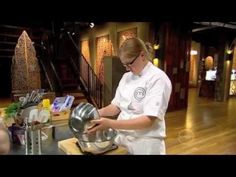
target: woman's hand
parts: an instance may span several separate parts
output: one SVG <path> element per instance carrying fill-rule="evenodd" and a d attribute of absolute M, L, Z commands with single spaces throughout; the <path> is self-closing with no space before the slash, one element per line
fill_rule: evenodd
<path fill-rule="evenodd" d="M 86 130 L 85 129 L 85 133 L 89 133 L 87 134 L 93 133 L 99 130 L 104 130 L 110 128 L 111 128 L 113 120 L 114 121 L 116 121 L 111 119 L 105 118 L 101 118 L 97 120 L 93 120 L 92 119 L 91 124 L 95 124 L 96 125 Z"/>
<path fill-rule="evenodd" d="M 94 133 L 98 130 L 102 130 L 110 128 L 115 129 L 131 130 L 146 129 L 150 128 L 154 123 L 157 119 L 157 117 L 152 116 L 148 116 L 142 115 L 144 116 L 140 116 L 134 119 L 126 120 L 115 120 L 107 118 L 101 117 L 100 119 L 91 121 L 92 124 L 94 124 L 96 125 L 92 127 L 87 129 L 84 133 Z"/>

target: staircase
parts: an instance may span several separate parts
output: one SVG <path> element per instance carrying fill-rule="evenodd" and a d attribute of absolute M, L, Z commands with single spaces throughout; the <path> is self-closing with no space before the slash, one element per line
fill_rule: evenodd
<path fill-rule="evenodd" d="M 58 58 L 56 65 L 57 70 L 61 72 L 58 72 L 58 73 L 61 80 L 62 88 L 62 96 L 71 95 L 75 97 L 75 99 L 72 106 L 73 107 L 77 106 L 80 102 L 88 102 L 87 98 L 82 90 L 79 81 L 78 83 L 78 78 L 76 78 L 76 75 L 71 68 L 72 68 L 71 63 L 70 65 L 69 59 L 62 59 Z"/>
<path fill-rule="evenodd" d="M 18 39 L 24 30 L 25 30 L 33 42 L 37 42 L 40 38 L 38 36 L 34 35 L 32 29 L 28 27 L 16 26 L 10 25 L 0 24 L 0 58 L 9 58 L 11 59 L 14 54 L 14 50 Z"/>
<path fill-rule="evenodd" d="M 4 87 L 2 85 L 0 88 L 0 97 L 8 97 L 8 99 L 11 95 L 11 68 L 12 58 L 14 54 L 14 50 L 17 43 L 17 41 L 19 37 L 23 31 L 24 30 L 28 32 L 30 35 L 30 29 L 28 28 L 18 26 L 14 26 L 10 25 L 0 24 L 0 79 Z"/>
<path fill-rule="evenodd" d="M 63 96 L 70 95 L 71 95 L 75 97 L 75 99 L 73 103 L 72 107 L 76 107 L 79 103 L 84 102 L 88 102 L 88 101 L 86 97 L 81 91 L 76 89 L 77 90 L 73 90 L 65 91 L 63 92 Z"/>
<path fill-rule="evenodd" d="M 28 24 L 26 28 L 22 25 L 12 25 L 0 24 L 0 76 L 4 76 L 4 79 L 0 78 L 3 82 L 5 86 L 0 89 L 0 93 L 5 93 L 9 98 L 11 94 L 11 63 L 17 41 L 24 29 L 26 31 L 33 42 L 35 47 L 37 56 L 41 70 L 41 78 L 42 88 L 43 88 L 49 91 L 55 91 L 57 96 L 73 95 L 75 98 L 73 106 L 77 106 L 81 102 L 89 102 L 98 106 L 101 107 L 100 100 L 101 100 L 100 91 L 101 88 L 99 82 L 88 64 L 84 65 L 81 65 L 81 60 L 84 60 L 79 51 L 75 40 L 76 38 L 72 39 L 72 37 L 65 32 L 55 31 L 49 27 L 50 28 L 39 27 L 39 23 L 35 26 Z M 81 72 L 81 67 L 85 69 L 85 72 Z M 2 88 L 7 90 L 1 90 Z"/>
<path fill-rule="evenodd" d="M 41 85 L 43 89 L 47 92 L 51 92 L 55 90 L 52 84 L 56 85 L 49 78 L 53 78 L 53 74 L 49 72 L 53 69 L 48 69 L 50 65 L 50 63 L 45 63 L 45 61 L 49 58 L 44 58 L 46 60 L 42 60 L 45 56 L 39 55 L 41 56 L 38 55 L 40 50 L 37 50 L 41 47 L 40 45 L 43 34 L 43 32 L 47 30 L 46 29 L 37 27 L 29 24 L 27 24 L 28 27 L 21 25 L 12 25 L 0 24 L 0 76 L 0 80 L 4 83 L 4 87 L 0 87 L 0 97 L 4 96 L 5 97 L 12 97 L 13 101 L 15 99 L 14 94 L 11 93 L 11 67 L 12 59 L 14 55 L 15 48 L 18 41 L 18 39 L 24 30 L 26 31 L 33 43 L 35 47 L 36 51 L 36 56 L 38 59 L 40 67 L 41 75 Z M 22 94 L 24 93 L 20 93 L 18 94 Z"/>
<path fill-rule="evenodd" d="M 19 37 L 23 31 L 24 29 L 28 34 L 30 31 L 30 29 L 28 28 L 16 26 L 6 25 L 0 24 L 0 57 L 3 58 L 12 58 L 17 41 Z"/>

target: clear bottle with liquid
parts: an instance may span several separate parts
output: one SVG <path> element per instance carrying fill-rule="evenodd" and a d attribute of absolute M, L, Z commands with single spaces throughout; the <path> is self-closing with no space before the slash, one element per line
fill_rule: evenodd
<path fill-rule="evenodd" d="M 43 99 L 42 101 L 41 108 L 39 112 L 39 122 L 45 124 L 51 124 L 52 118 L 51 113 L 51 109 L 50 100 L 48 99 Z"/>

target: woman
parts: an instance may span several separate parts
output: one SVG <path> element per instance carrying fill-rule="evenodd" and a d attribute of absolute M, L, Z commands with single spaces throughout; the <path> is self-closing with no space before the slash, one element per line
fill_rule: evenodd
<path fill-rule="evenodd" d="M 122 63 L 128 72 L 124 74 L 118 85 L 115 96 L 112 101 L 111 104 L 98 110 L 101 117 L 99 120 L 91 121 L 98 125 L 88 130 L 87 133 L 94 133 L 95 131 L 110 128 L 117 129 L 118 134 L 115 140 L 116 144 L 122 146 L 126 147 L 130 154 L 165 154 L 165 146 L 164 139 L 166 135 L 165 130 L 165 123 L 164 119 L 171 93 L 172 87 L 171 83 L 167 75 L 161 70 L 156 67 L 151 63 L 148 49 L 152 47 L 145 45 L 143 41 L 137 38 L 132 38 L 125 41 L 119 49 L 119 56 Z M 110 116 L 119 115 L 117 120 L 106 118 Z"/>

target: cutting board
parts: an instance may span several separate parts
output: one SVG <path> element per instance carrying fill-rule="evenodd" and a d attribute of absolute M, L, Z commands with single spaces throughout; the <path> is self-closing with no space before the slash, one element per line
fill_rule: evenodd
<path fill-rule="evenodd" d="M 77 139 L 75 138 L 71 138 L 69 139 L 63 140 L 58 142 L 58 147 L 64 152 L 68 155 L 83 155 L 83 154 L 80 150 L 78 146 L 76 145 Z M 128 153 L 126 149 L 122 147 L 119 146 L 118 148 L 105 153 L 103 154 L 106 155 L 127 155 Z"/>
<path fill-rule="evenodd" d="M 55 121 L 68 120 L 70 115 L 70 111 L 62 111 L 64 112 L 56 113 L 58 114 L 54 113 L 52 115 L 52 121 Z"/>

